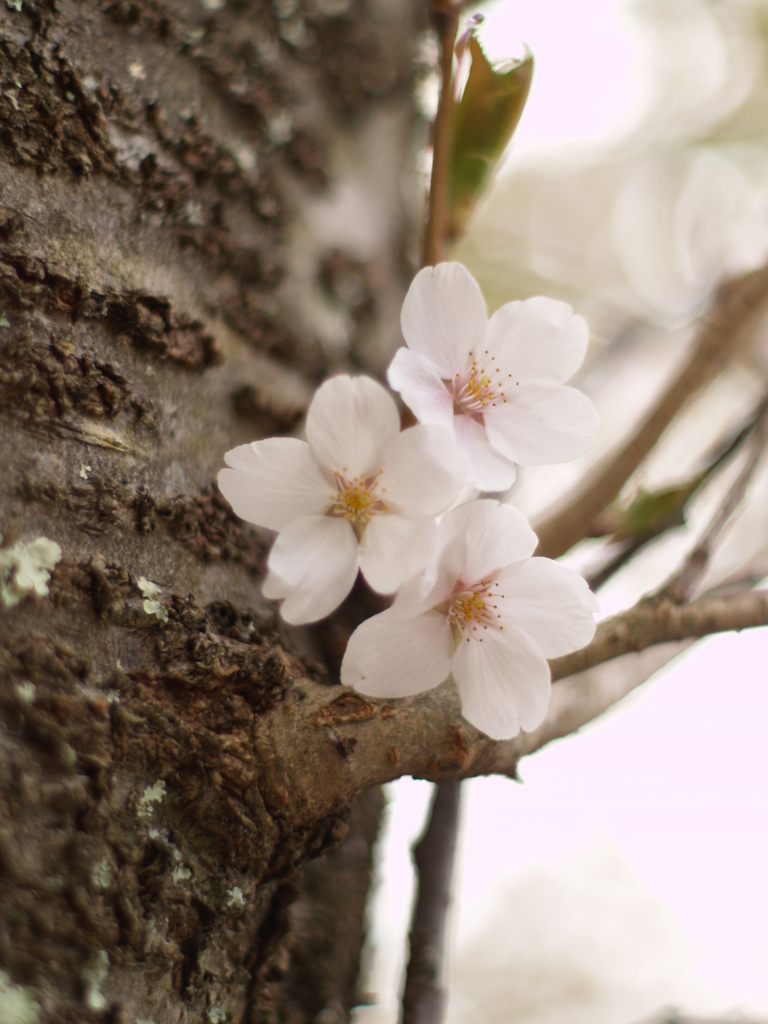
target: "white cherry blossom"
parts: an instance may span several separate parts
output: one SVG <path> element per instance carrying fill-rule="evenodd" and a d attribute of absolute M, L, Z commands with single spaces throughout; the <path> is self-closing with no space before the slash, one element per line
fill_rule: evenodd
<path fill-rule="evenodd" d="M 546 713 L 551 687 L 548 660 L 587 645 L 594 633 L 597 602 L 582 577 L 550 559 L 531 557 L 538 541 L 523 514 L 493 500 L 480 500 L 453 508 L 440 521 L 436 555 L 428 568 L 401 589 L 392 607 L 362 623 L 350 638 L 341 669 L 341 681 L 367 695 L 392 698 L 410 695 L 436 687 L 452 673 L 460 694 L 463 714 L 474 725 L 494 739 L 506 739 L 539 726 Z"/>
<path fill-rule="evenodd" d="M 435 516 L 445 511 L 457 497 L 466 476 L 466 465 L 450 434 L 437 425 L 420 425 L 400 432 L 400 419 L 393 397 L 371 378 L 338 376 L 321 385 L 309 407 L 306 426 L 307 442 L 291 438 L 271 438 L 241 446 L 225 453 L 226 468 L 218 473 L 219 488 L 242 519 L 280 532 L 268 558 L 268 574 L 262 590 L 266 598 L 283 599 L 282 616 L 293 624 L 315 621 L 329 615 L 350 592 L 359 568 L 373 589 L 390 594 L 427 564 L 436 543 Z"/>
<path fill-rule="evenodd" d="M 445 263 L 421 270 L 412 283 L 402 308 L 401 325 L 407 347 L 399 349 L 388 371 L 388 380 L 420 421 L 450 428 L 470 459 L 472 484 L 484 491 L 506 490 L 515 480 L 515 465 L 538 465 L 568 461 L 583 453 L 593 443 L 598 419 L 592 403 L 580 392 L 564 385 L 582 364 L 588 341 L 587 325 L 567 304 L 542 296 L 505 304 L 488 320 L 484 299 L 473 277 L 460 263 Z"/>

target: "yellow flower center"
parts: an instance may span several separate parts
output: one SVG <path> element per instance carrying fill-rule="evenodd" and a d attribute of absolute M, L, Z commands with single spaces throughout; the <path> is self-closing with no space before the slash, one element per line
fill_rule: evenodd
<path fill-rule="evenodd" d="M 488 408 L 507 403 L 508 399 L 504 389 L 511 386 L 512 375 L 508 373 L 504 377 L 500 368 L 493 366 L 496 357 L 489 357 L 487 350 L 481 365 L 470 351 L 471 363 L 461 372 L 456 374 L 452 384 L 454 399 L 454 409 L 456 413 L 478 417 Z"/>
<path fill-rule="evenodd" d="M 452 628 L 455 644 L 463 638 L 468 641 L 472 638 L 482 640 L 482 636 L 477 635 L 490 626 L 502 630 L 504 626 L 499 623 L 501 617 L 494 602 L 496 598 L 505 596 L 493 592 L 494 588 L 498 588 L 499 583 L 482 581 L 468 588 L 461 583 L 448 604 L 447 615 L 449 624 Z"/>
<path fill-rule="evenodd" d="M 374 514 L 387 512 L 388 508 L 378 494 L 379 478 L 381 471 L 371 477 L 359 476 L 348 480 L 342 473 L 335 473 L 337 492 L 330 497 L 333 503 L 327 514 L 331 516 L 345 518 L 350 521 L 359 540 L 367 524 Z M 387 488 L 382 488 L 382 492 Z"/>

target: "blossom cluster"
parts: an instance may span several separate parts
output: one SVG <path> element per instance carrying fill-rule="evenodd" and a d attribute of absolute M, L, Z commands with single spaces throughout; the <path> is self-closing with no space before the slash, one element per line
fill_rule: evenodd
<path fill-rule="evenodd" d="M 373 696 L 399 697 L 433 688 L 452 675 L 461 695 L 463 716 L 490 736 L 499 740 L 536 727 L 545 715 L 550 689 L 549 659 L 588 644 L 594 632 L 595 600 L 581 576 L 549 559 L 532 557 L 538 541 L 524 516 L 510 505 L 483 498 L 456 504 L 468 486 L 487 492 L 506 490 L 515 479 L 515 466 L 567 461 L 581 454 L 592 443 L 597 423 L 594 407 L 582 393 L 564 385 L 583 362 L 588 338 L 587 326 L 566 304 L 542 297 L 504 305 L 488 320 L 480 288 L 462 264 L 448 263 L 421 270 L 410 287 L 400 319 L 405 341 L 388 370 L 388 381 L 421 422 L 402 431 L 396 401 L 382 385 L 367 377 L 336 376 L 320 386 L 307 412 L 306 439 L 271 438 L 232 449 L 219 476 L 219 487 L 240 518 L 278 532 L 269 557 L 263 595 L 281 601 L 282 618 L 294 625 L 316 621 L 332 613 L 350 592 L 359 571 L 375 592 L 396 595 L 390 608 L 362 623 L 350 638 L 341 668 L 342 682 Z"/>

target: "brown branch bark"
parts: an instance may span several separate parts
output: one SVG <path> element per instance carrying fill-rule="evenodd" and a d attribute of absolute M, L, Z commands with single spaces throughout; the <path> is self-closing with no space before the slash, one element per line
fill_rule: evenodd
<path fill-rule="evenodd" d="M 764 315 L 768 298 L 768 265 L 722 285 L 713 307 L 704 318 L 690 355 L 682 368 L 657 401 L 651 411 L 619 450 L 604 460 L 570 499 L 535 528 L 539 537 L 538 554 L 554 558 L 564 553 L 587 534 L 594 518 L 616 499 L 624 483 L 649 453 L 686 401 L 715 377 L 749 336 L 757 320 Z"/>
<path fill-rule="evenodd" d="M 440 1024 L 443 1018 L 446 996 L 444 964 L 446 921 L 450 900 L 460 798 L 461 783 L 443 783 L 435 787 L 428 824 L 413 853 L 417 874 L 417 890 L 409 936 L 410 954 L 402 1002 L 402 1024 Z"/>
<path fill-rule="evenodd" d="M 586 672 L 626 655 L 635 655 L 652 647 L 726 631 L 768 625 L 768 590 L 706 596 L 682 607 L 660 597 L 647 599 L 634 608 L 600 624 L 594 641 L 581 651 L 551 662 L 553 680 L 565 680 L 555 685 L 547 717 L 535 733 L 522 733 L 509 741 L 494 742 L 463 720 L 456 687 L 449 680 L 435 690 L 394 701 L 367 699 L 341 687 L 320 688 L 296 678 L 290 693 L 259 731 L 259 744 L 269 744 L 275 772 L 290 759 L 292 784 L 286 792 L 285 815 L 300 816 L 311 807 L 314 815 L 328 814 L 360 790 L 407 774 L 437 782 L 451 782 L 493 772 L 514 775 L 518 759 L 577 729 L 604 712 L 642 680 L 627 684 L 611 670 L 608 683 Z"/>
<path fill-rule="evenodd" d="M 682 607 L 663 595 L 647 598 L 631 610 L 604 621 L 598 625 L 595 637 L 587 647 L 550 662 L 553 681 L 569 676 L 630 652 L 642 650 L 652 645 L 733 630 L 739 630 L 768 624 L 768 590 L 703 597 Z"/>

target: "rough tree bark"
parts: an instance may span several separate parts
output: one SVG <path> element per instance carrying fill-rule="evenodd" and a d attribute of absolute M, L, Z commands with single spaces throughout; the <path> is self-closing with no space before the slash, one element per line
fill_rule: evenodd
<path fill-rule="evenodd" d="M 382 797 L 374 788 L 352 804 L 347 790 L 315 805 L 292 780 L 291 757 L 274 751 L 264 717 L 296 699 L 295 680 L 320 690 L 332 680 L 304 637 L 287 639 L 259 588 L 267 538 L 236 520 L 213 484 L 225 450 L 238 443 L 294 429 L 318 380 L 343 367 L 379 372 L 398 341 L 397 315 L 410 274 L 404 178 L 414 166 L 414 124 L 410 102 L 414 39 L 427 20 L 419 4 L 384 0 L 8 0 L 0 6 L 0 414 L 0 531 L 5 552 L 44 536 L 62 549 L 47 590 L 0 612 L 0 1019 L 13 1003 L 29 1022 L 344 1021 L 353 1005 L 371 858 Z M 325 739 L 340 766 L 352 755 L 353 741 Z"/>
<path fill-rule="evenodd" d="M 355 1000 L 365 901 L 384 782 L 407 773 L 444 783 L 492 771 L 514 775 L 518 759 L 577 728 L 640 684 L 647 646 L 768 623 L 768 592 L 725 592 L 682 605 L 663 592 L 602 625 L 592 646 L 552 665 L 555 688 L 547 718 L 535 732 L 495 744 L 464 721 L 453 683 L 400 701 L 367 700 L 338 686 L 335 670 L 350 627 L 372 602 L 360 587 L 337 616 L 317 629 L 286 632 L 259 593 L 267 537 L 236 520 L 214 486 L 224 451 L 246 441 L 295 429 L 319 380 L 342 368 L 381 372 L 399 341 L 398 313 L 409 278 L 408 170 L 415 168 L 410 89 L 415 41 L 427 13 L 412 0 L 4 0 L 0 19 L 0 534 L 0 1021 L 12 1012 L 25 1024 L 342 1023 Z M 583 515 L 587 527 L 615 491 L 613 462 L 603 497 Z M 549 523 L 552 550 L 563 545 L 563 515 Z M 723 307 L 721 333 L 742 313 L 732 301 Z M 653 423 L 661 431 L 675 411 L 668 401 Z"/>

